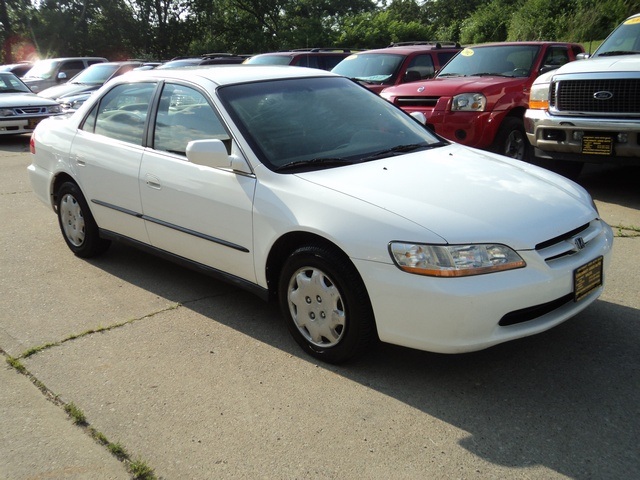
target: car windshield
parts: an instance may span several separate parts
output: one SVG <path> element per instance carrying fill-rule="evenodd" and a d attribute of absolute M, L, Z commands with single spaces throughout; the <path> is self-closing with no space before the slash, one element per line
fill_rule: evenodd
<path fill-rule="evenodd" d="M 287 55 L 260 55 L 252 57 L 242 62 L 246 64 L 273 65 L 288 65 L 291 61 L 291 56 Z"/>
<path fill-rule="evenodd" d="M 25 74 L 25 78 L 34 78 L 47 79 L 51 78 L 55 69 L 59 62 L 55 60 L 41 60 L 36 62 L 32 68 Z"/>
<path fill-rule="evenodd" d="M 95 64 L 84 70 L 74 77 L 69 83 L 90 84 L 100 85 L 104 84 L 119 67 L 118 65 Z"/>
<path fill-rule="evenodd" d="M 366 82 L 382 84 L 392 84 L 394 79 L 397 74 L 405 56 L 397 54 L 367 53 L 351 55 L 343 60 L 331 70 L 333 72 L 346 77 Z"/>
<path fill-rule="evenodd" d="M 640 17 L 635 17 L 627 20 L 615 30 L 611 34 L 601 45 L 594 54 L 594 56 L 607 56 L 627 54 L 640 54 Z"/>
<path fill-rule="evenodd" d="M 465 48 L 452 59 L 441 71 L 437 76 L 437 78 L 463 76 L 480 76 L 487 75 L 511 77 L 528 77 L 538 54 L 540 47 L 535 45 L 494 45 L 490 46 Z"/>
<path fill-rule="evenodd" d="M 219 89 L 220 98 L 262 162 L 270 169 L 281 171 L 307 170 L 345 165 L 398 155 L 413 151 L 440 146 L 446 144 L 418 122 L 377 95 L 342 77 L 290 79 L 226 86 Z"/>
<path fill-rule="evenodd" d="M 31 93 L 30 89 L 12 73 L 0 73 L 0 94 L 5 93 Z"/>

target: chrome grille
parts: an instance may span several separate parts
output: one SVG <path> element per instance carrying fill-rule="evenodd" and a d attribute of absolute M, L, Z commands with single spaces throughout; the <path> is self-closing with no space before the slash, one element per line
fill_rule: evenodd
<path fill-rule="evenodd" d="M 44 114 L 48 113 L 47 111 L 47 107 L 42 107 L 36 106 L 34 107 L 18 107 L 14 109 L 15 113 L 19 115 L 31 115 Z"/>
<path fill-rule="evenodd" d="M 581 226 L 575 229 L 536 245 L 535 249 L 547 263 L 554 260 L 576 254 L 588 246 L 590 242 L 600 235 L 603 229 L 601 222 L 597 219 L 589 223 Z"/>
<path fill-rule="evenodd" d="M 640 116 L 640 79 L 583 79 L 578 80 L 563 80 L 556 82 L 552 85 L 550 103 L 552 107 L 562 112 L 567 112 L 616 115 L 625 116 Z M 597 99 L 595 94 L 599 92 L 607 92 L 603 96 L 610 97 L 605 99 Z"/>

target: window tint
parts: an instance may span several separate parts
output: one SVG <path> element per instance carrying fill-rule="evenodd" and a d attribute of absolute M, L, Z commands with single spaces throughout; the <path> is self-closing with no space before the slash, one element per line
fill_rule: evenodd
<path fill-rule="evenodd" d="M 404 81 L 407 82 L 430 78 L 435 74 L 435 70 L 432 58 L 430 55 L 416 55 L 410 62 L 405 75 Z"/>
<path fill-rule="evenodd" d="M 85 66 L 82 60 L 74 60 L 70 61 L 66 61 L 62 64 L 60 69 L 60 73 L 65 73 L 68 79 L 72 78 L 74 76 L 85 68 Z"/>
<path fill-rule="evenodd" d="M 118 85 L 106 94 L 86 119 L 82 127 L 83 130 L 106 136 L 118 140 L 139 145 L 143 144 L 144 127 L 147 115 L 148 107 L 156 87 L 155 83 L 136 83 L 134 84 Z"/>
<path fill-rule="evenodd" d="M 569 61 L 568 49 L 564 47 L 556 46 L 558 47 L 550 47 L 547 51 L 545 55 L 543 62 L 543 66 L 556 67 L 562 66 Z"/>
<path fill-rule="evenodd" d="M 213 109 L 203 94 L 193 88 L 174 84 L 166 84 L 163 88 L 157 115 L 154 134 L 154 149 L 185 155 L 187 143 L 193 140 L 210 139 L 222 139 L 230 152 L 230 137 Z"/>

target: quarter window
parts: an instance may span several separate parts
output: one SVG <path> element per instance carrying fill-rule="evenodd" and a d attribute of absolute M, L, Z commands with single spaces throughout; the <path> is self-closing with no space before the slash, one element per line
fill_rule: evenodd
<path fill-rule="evenodd" d="M 222 139 L 230 152 L 230 137 L 219 118 L 203 94 L 192 88 L 175 84 L 166 84 L 163 88 L 159 105 L 154 134 L 154 149 L 184 155 L 187 143 L 193 140 L 212 139 Z"/>

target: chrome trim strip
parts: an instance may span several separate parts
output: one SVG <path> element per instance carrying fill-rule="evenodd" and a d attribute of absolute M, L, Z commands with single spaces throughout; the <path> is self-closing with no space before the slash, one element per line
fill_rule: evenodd
<path fill-rule="evenodd" d="M 184 233 L 224 246 L 246 253 L 251 252 L 247 248 L 225 240 L 214 237 L 164 221 L 114 205 L 94 199 L 92 199 L 91 202 L 101 206 L 127 214 L 141 219 L 153 223 Z"/>

